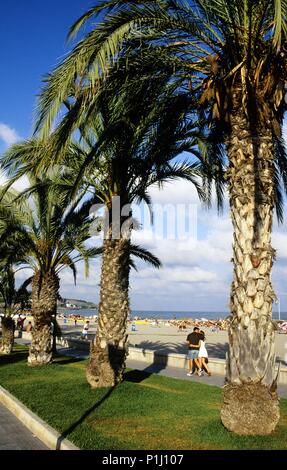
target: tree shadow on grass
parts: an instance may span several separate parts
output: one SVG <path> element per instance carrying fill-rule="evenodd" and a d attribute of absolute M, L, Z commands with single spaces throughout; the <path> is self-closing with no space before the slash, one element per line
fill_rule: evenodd
<path fill-rule="evenodd" d="M 23 350 L 17 351 L 17 350 L 7 355 L 0 355 L 0 367 L 15 363 L 20 362 L 27 358 L 28 352 L 27 350 Z"/>
<path fill-rule="evenodd" d="M 139 383 L 145 380 L 152 375 L 153 372 L 149 372 L 145 370 L 147 369 L 143 370 L 134 369 L 126 372 L 125 371 L 124 377 L 124 381 L 126 381 L 134 383 Z"/>
<path fill-rule="evenodd" d="M 86 360 L 83 358 L 75 357 L 71 357 L 60 355 L 55 355 L 53 359 L 53 364 L 62 365 L 67 365 L 67 364 L 80 362 Z"/>
<path fill-rule="evenodd" d="M 83 423 L 88 416 L 105 402 L 110 396 L 116 387 L 111 387 L 103 397 L 96 403 L 85 412 L 79 419 L 63 432 L 59 438 L 57 439 L 56 450 L 60 450 L 61 446 L 61 444 L 65 438 L 67 438 L 77 427 Z"/>

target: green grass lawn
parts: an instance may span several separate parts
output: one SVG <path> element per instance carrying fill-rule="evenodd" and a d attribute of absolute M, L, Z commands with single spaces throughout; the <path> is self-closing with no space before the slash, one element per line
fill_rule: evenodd
<path fill-rule="evenodd" d="M 0 356 L 0 384 L 48 423 L 82 449 L 100 449 L 104 450 L 123 449 L 165 450 L 175 449 L 287 449 L 287 400 L 281 400 L 281 421 L 275 433 L 268 437 L 240 437 L 226 431 L 220 421 L 221 391 L 218 387 L 159 376 L 155 374 L 150 375 L 139 371 L 128 371 L 124 382 L 113 389 L 90 390 L 85 378 L 85 367 L 86 361 L 60 356 L 49 366 L 38 368 L 30 368 L 26 366 L 27 348 L 18 346 L 10 357 Z"/>

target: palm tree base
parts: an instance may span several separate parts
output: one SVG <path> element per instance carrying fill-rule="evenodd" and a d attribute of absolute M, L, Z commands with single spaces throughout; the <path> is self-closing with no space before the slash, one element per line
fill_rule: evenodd
<path fill-rule="evenodd" d="M 51 363 L 52 361 L 52 353 L 48 354 L 46 353 L 30 354 L 29 352 L 28 361 L 28 365 L 32 367 L 37 366 L 47 365 Z"/>
<path fill-rule="evenodd" d="M 52 341 L 50 332 L 50 328 L 48 325 L 42 326 L 41 324 L 41 328 L 33 330 L 32 335 L 32 342 L 29 349 L 28 364 L 30 366 L 37 366 L 46 365 L 52 362 Z"/>
<path fill-rule="evenodd" d="M 14 340 L 15 323 L 11 317 L 2 317 L 2 337 L 0 347 L 0 353 L 3 354 L 7 354 L 7 355 L 11 353 L 13 348 Z"/>
<path fill-rule="evenodd" d="M 0 354 L 4 354 L 7 355 L 11 354 L 12 350 L 12 346 L 11 344 L 7 345 L 9 344 L 1 344 L 0 349 Z"/>
<path fill-rule="evenodd" d="M 240 435 L 267 435 L 274 431 L 280 418 L 279 403 L 277 392 L 271 392 L 268 387 L 259 383 L 242 384 L 240 385 L 229 383 L 223 389 L 223 406 L 221 410 L 221 419 L 223 424 L 228 430 Z"/>
<path fill-rule="evenodd" d="M 117 348 L 109 345 L 104 349 L 99 348 L 97 345 L 91 345 L 91 352 L 89 362 L 86 371 L 86 377 L 88 382 L 92 388 L 113 387 L 122 381 L 125 368 L 125 364 L 126 350 Z"/>

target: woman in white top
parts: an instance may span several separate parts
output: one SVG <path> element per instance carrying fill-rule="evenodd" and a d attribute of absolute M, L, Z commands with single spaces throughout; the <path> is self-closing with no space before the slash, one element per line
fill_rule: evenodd
<path fill-rule="evenodd" d="M 201 369 L 206 371 L 209 376 L 211 375 L 210 371 L 207 365 L 208 359 L 208 355 L 205 344 L 205 335 L 203 331 L 200 331 L 201 338 L 199 344 L 198 363 L 199 361 L 200 367 Z"/>
<path fill-rule="evenodd" d="M 88 320 L 87 320 L 84 325 L 83 328 L 82 333 L 81 335 L 82 339 L 88 339 L 89 322 Z"/>

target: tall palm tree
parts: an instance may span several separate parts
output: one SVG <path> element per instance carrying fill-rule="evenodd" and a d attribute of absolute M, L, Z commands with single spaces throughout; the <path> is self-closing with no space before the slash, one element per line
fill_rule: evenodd
<path fill-rule="evenodd" d="M 96 121 L 100 125 L 94 125 L 87 134 L 96 136 L 96 142 L 89 142 L 90 151 L 81 164 L 78 171 L 78 182 L 82 175 L 90 174 L 91 184 L 94 188 L 93 203 L 102 204 L 105 208 L 105 231 L 103 245 L 98 328 L 91 350 L 90 358 L 87 369 L 87 381 L 94 387 L 112 386 L 122 381 L 127 351 L 127 321 L 130 310 L 129 305 L 129 275 L 132 256 L 136 255 L 144 260 L 148 260 L 148 252 L 131 243 L 131 236 L 135 223 L 132 217 L 132 204 L 143 201 L 149 204 L 148 188 L 157 182 L 160 186 L 166 181 L 178 178 L 184 178 L 192 182 L 201 191 L 196 180 L 200 173 L 197 165 L 184 162 L 174 162 L 174 157 L 184 149 L 193 148 L 192 130 L 182 124 L 178 125 L 178 115 L 182 113 L 182 104 L 183 96 L 170 96 L 170 102 L 165 101 L 163 114 L 160 104 L 156 110 L 153 105 L 145 107 L 144 96 L 147 97 L 151 91 L 146 88 L 140 92 L 141 114 L 134 108 L 123 111 L 124 107 L 105 96 L 98 103 L 98 112 Z M 113 216 L 118 203 L 118 216 Z M 115 111 L 118 105 L 120 114 Z"/>
<path fill-rule="evenodd" d="M 282 140 L 282 119 L 286 110 L 287 34 L 287 5 L 285 0 L 121 0 L 101 1 L 82 16 L 71 29 L 71 37 L 90 19 L 98 20 L 96 26 L 77 44 L 69 55 L 48 78 L 39 103 L 38 129 L 45 135 L 77 77 L 79 83 L 90 84 L 75 102 L 72 115 L 67 114 L 66 121 L 70 120 L 70 127 L 83 120 L 82 107 L 94 106 L 100 85 L 113 73 L 113 64 L 125 64 L 125 69 L 134 71 L 137 82 L 146 76 L 163 77 L 173 71 L 171 80 L 180 90 L 185 89 L 198 102 L 198 113 L 208 122 L 213 149 L 212 157 L 216 158 L 217 150 L 223 147 L 228 157 L 229 166 L 227 176 L 231 215 L 234 231 L 233 255 L 234 271 L 230 302 L 231 320 L 229 331 L 229 353 L 227 363 L 227 384 L 224 389 L 224 401 L 221 414 L 222 421 L 227 428 L 240 434 L 270 434 L 279 420 L 279 404 L 276 390 L 274 338 L 276 328 L 272 319 L 272 304 L 275 297 L 271 282 L 271 270 L 275 253 L 271 243 L 273 208 L 282 219 L 282 191 L 287 187 L 287 169 L 285 149 Z"/>
<path fill-rule="evenodd" d="M 56 314 L 60 283 L 59 276 L 60 272 L 67 267 L 71 269 L 76 281 L 76 263 L 84 259 L 87 275 L 89 257 L 97 256 L 101 251 L 97 248 L 87 248 L 86 243 L 90 236 L 90 226 L 92 221 L 86 208 L 78 207 L 79 198 L 71 202 L 64 191 L 60 194 L 55 191 L 50 178 L 46 176 L 30 176 L 31 187 L 15 199 L 10 208 L 2 207 L 6 223 L 6 230 L 1 234 L 0 243 L 9 245 L 10 239 L 14 242 L 13 246 L 20 246 L 23 254 L 22 263 L 32 269 L 32 313 L 34 320 L 31 345 L 29 350 L 28 363 L 33 366 L 48 364 L 52 359 L 51 336 L 51 321 Z M 8 150 L 9 157 L 19 155 L 23 158 L 27 151 L 31 155 L 32 142 L 15 145 Z M 18 215 L 20 202 L 25 211 Z"/>

